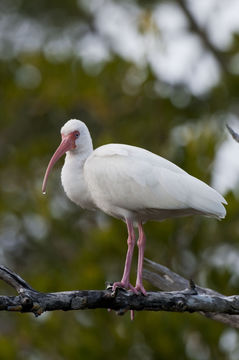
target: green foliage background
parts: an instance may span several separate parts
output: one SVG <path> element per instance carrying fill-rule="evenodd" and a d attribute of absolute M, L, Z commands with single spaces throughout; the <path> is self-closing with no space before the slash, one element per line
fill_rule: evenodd
<path fill-rule="evenodd" d="M 138 86 L 123 83 L 128 73 L 140 71 L 135 64 L 112 52 L 110 59 L 99 68 L 97 63 L 87 66 L 72 54 L 61 60 L 49 60 L 41 48 L 31 52 L 23 51 L 11 56 L 10 44 L 3 49 L 0 64 L 0 113 L 0 252 L 1 262 L 17 272 L 39 291 L 54 291 L 78 289 L 103 289 L 106 281 L 115 281 L 121 279 L 126 249 L 126 230 L 124 224 L 101 214 L 82 211 L 66 198 L 60 184 L 60 166 L 56 167 L 50 178 L 47 196 L 41 195 L 41 184 L 48 160 L 60 141 L 59 130 L 67 119 L 78 118 L 86 122 L 91 132 L 95 146 L 110 142 L 126 143 L 146 148 L 167 158 L 202 180 L 210 183 L 216 150 L 225 138 L 224 123 L 229 113 L 239 114 L 238 101 L 239 84 L 238 76 L 228 70 L 230 61 L 238 51 L 239 40 L 237 35 L 226 53 L 219 51 L 224 65 L 221 69 L 221 79 L 217 86 L 201 96 L 196 97 L 183 85 L 162 84 L 169 90 L 167 96 L 160 96 L 155 90 L 155 84 L 160 82 L 148 65 L 145 78 Z M 1 313 L 0 332 L 0 359 L 7 359 L 160 359 L 189 359 L 196 360 L 219 359 L 235 359 L 239 357 L 238 335 L 237 331 L 197 315 L 141 312 L 136 314 L 135 322 L 131 322 L 128 314 L 121 317 L 103 310 L 80 312 L 59 312 L 43 314 L 39 319 L 29 314 Z M 224 221 L 195 217 L 166 221 L 162 223 L 150 223 L 146 225 L 147 240 L 146 256 L 169 267 L 203 286 L 207 286 L 226 294 L 239 293 L 238 273 L 233 271 L 233 266 L 215 266 L 215 253 L 218 248 L 238 254 L 238 230 L 239 204 L 233 193 L 227 193 L 228 215 Z M 2 11 L 14 11 L 27 19 L 35 19 L 52 28 L 52 32 L 63 33 L 64 27 L 74 21 L 82 22 L 95 32 L 93 20 L 80 1 L 35 1 L 3 1 Z M 42 80 L 35 84 L 24 79 L 31 66 L 39 70 Z M 139 5 L 148 17 L 156 2 L 138 1 Z M 180 140 L 181 132 L 172 132 L 176 128 L 187 132 L 187 141 Z M 1 294 L 13 294 L 12 290 L 1 283 Z M 136 264 L 136 258 L 133 265 L 132 278 L 134 283 Z M 146 290 L 153 289 L 150 284 L 145 283 Z M 186 106 L 182 100 L 186 95 L 187 99 Z"/>

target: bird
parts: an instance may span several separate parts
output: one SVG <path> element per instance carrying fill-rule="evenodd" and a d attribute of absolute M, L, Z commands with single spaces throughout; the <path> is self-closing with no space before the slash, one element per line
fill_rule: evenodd
<path fill-rule="evenodd" d="M 124 221 L 127 227 L 128 235 L 127 242 L 128 246 L 122 280 L 113 283 L 113 291 L 120 287 L 138 294 L 147 295 L 142 279 L 144 254 L 146 238 L 143 228 L 144 223 L 151 220 L 160 221 L 170 218 L 192 215 L 201 215 L 221 219 L 225 217 L 227 211 L 224 207 L 227 203 L 223 196 L 210 186 L 198 179 L 190 175 L 185 171 L 170 161 L 145 149 L 129 145 L 113 143 L 100 146 L 94 150 L 90 133 L 85 123 L 76 119 L 71 119 L 65 123 L 61 130 L 61 142 L 51 159 L 46 170 L 42 186 L 42 191 L 45 195 L 48 177 L 51 170 L 60 157 L 66 154 L 64 165 L 61 172 L 61 181 L 65 192 L 68 198 L 83 209 L 94 210 L 98 209 L 111 216 Z M 136 283 L 134 287 L 130 282 L 130 274 L 134 248 L 136 243 L 135 228 L 138 228 L 138 261 Z"/>

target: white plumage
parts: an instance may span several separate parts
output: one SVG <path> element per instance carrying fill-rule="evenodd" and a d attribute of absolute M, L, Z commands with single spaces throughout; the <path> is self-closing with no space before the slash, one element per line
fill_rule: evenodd
<path fill-rule="evenodd" d="M 101 209 L 110 215 L 123 219 L 130 218 L 135 222 L 142 221 L 146 221 L 151 219 L 160 220 L 171 217 L 199 213 L 220 218 L 225 217 L 225 209 L 221 202 L 226 202 L 221 195 L 213 189 L 201 181 L 191 176 L 177 166 L 161 157 L 143 149 L 127 145 L 115 144 L 109 144 L 96 149 L 86 161 L 83 169 L 85 181 L 97 207 Z"/>
<path fill-rule="evenodd" d="M 162 220 L 173 217 L 198 214 L 220 218 L 225 218 L 226 211 L 223 205 L 227 202 L 219 193 L 200 180 L 190 175 L 174 164 L 167 160 L 144 149 L 132 146 L 120 144 L 110 144 L 102 146 L 93 151 L 92 141 L 88 129 L 84 123 L 78 120 L 70 120 L 61 128 L 62 142 L 49 164 L 44 180 L 43 191 L 45 191 L 47 178 L 52 167 L 59 157 L 66 153 L 65 163 L 62 170 L 62 183 L 67 196 L 74 202 L 83 208 L 92 209 L 98 208 L 110 215 L 126 221 L 129 235 L 128 240 L 129 246 L 126 261 L 124 274 L 121 282 L 115 283 L 114 287 L 121 286 L 147 294 L 142 284 L 142 275 L 143 257 L 145 238 L 142 227 L 142 223 L 149 220 Z M 139 256 L 136 288 L 132 287 L 129 282 L 130 268 L 135 240 L 133 228 L 133 224 L 137 224 L 139 229 Z"/>

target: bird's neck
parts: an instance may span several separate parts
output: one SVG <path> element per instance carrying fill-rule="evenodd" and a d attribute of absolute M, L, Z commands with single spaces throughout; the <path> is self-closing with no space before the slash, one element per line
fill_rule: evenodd
<path fill-rule="evenodd" d="M 91 209 L 95 207 L 86 183 L 84 176 L 84 165 L 87 158 L 92 154 L 93 150 L 92 142 L 91 141 L 83 145 L 79 151 L 67 151 L 64 165 L 62 169 L 61 178 L 63 187 L 68 197 L 75 203 L 83 208 Z"/>

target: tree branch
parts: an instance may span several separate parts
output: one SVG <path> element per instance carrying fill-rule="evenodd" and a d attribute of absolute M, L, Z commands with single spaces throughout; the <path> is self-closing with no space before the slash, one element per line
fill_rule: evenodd
<path fill-rule="evenodd" d="M 229 127 L 229 124 L 226 124 L 226 126 L 229 132 L 235 141 L 239 142 L 239 134 L 232 129 L 230 125 Z"/>
<path fill-rule="evenodd" d="M 233 296 L 227 297 L 207 289 L 200 288 L 190 281 L 189 286 L 187 281 L 167 268 L 147 260 L 151 267 L 161 271 L 162 276 L 145 270 L 144 276 L 151 282 L 155 284 L 161 283 L 160 287 L 177 288 L 177 291 L 163 292 L 149 292 L 147 296 L 134 294 L 130 291 L 126 291 L 122 289 L 112 292 L 112 287 L 110 284 L 105 291 L 95 290 L 67 291 L 51 293 L 44 293 L 36 291 L 29 285 L 18 275 L 4 266 L 0 266 L 0 278 L 15 288 L 18 292 L 18 296 L 0 296 L 0 310 L 27 312 L 31 312 L 38 316 L 45 311 L 62 310 L 77 310 L 102 308 L 115 310 L 120 316 L 129 310 L 143 311 L 141 310 L 156 311 L 187 312 L 202 312 L 206 316 L 212 314 L 223 317 L 227 314 L 232 317 L 239 313 L 239 296 Z"/>
<path fill-rule="evenodd" d="M 166 291 L 173 291 L 177 290 L 179 291 L 185 289 L 188 285 L 188 280 L 177 274 L 166 267 L 150 260 L 145 258 L 146 264 L 154 271 L 144 270 L 143 275 L 144 279 L 148 281 L 153 285 L 161 290 Z M 202 309 L 198 310 L 199 313 L 204 316 L 223 323 L 236 328 L 239 328 L 239 315 L 231 315 L 227 312 L 223 313 L 215 309 L 211 312 L 203 311 Z M 225 299 L 225 298 L 229 300 L 233 298 L 238 300 L 239 296 L 226 297 L 219 293 L 211 289 L 199 287 L 199 286 L 194 284 L 196 293 L 200 295 L 207 295 L 212 298 L 216 297 Z M 238 312 L 233 314 L 239 314 Z"/>
<path fill-rule="evenodd" d="M 17 274 L 6 267 L 2 265 L 0 265 L 0 279 L 1 279 L 11 286 L 19 293 L 21 293 L 25 291 L 26 290 L 30 290 L 34 291 L 34 289 L 24 280 L 18 275 Z"/>

